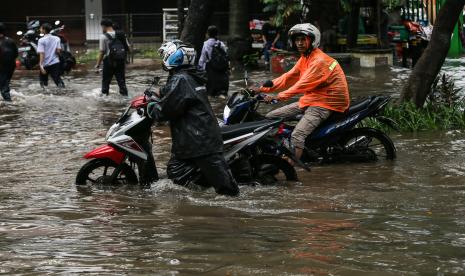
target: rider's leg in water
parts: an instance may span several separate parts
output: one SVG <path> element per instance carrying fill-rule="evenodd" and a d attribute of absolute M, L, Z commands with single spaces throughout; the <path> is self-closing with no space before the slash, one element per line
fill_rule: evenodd
<path fill-rule="evenodd" d="M 304 115 L 298 123 L 295 128 L 291 136 L 291 143 L 295 148 L 295 154 L 297 159 L 301 159 L 305 146 L 305 141 L 308 136 L 324 121 L 331 115 L 332 111 L 327 109 L 320 107 L 309 106 L 305 111 Z"/>
<path fill-rule="evenodd" d="M 222 154 L 218 153 L 219 154 L 214 154 L 200 157 L 192 160 L 195 165 L 200 168 L 200 170 L 208 183 L 215 188 L 216 192 L 219 194 L 231 196 L 237 196 L 239 193 L 239 189 L 237 184 L 235 180 L 232 175 L 228 165 L 225 160 Z"/>
<path fill-rule="evenodd" d="M 267 119 L 282 118 L 292 117 L 302 113 L 304 112 L 303 110 L 299 108 L 299 106 L 298 101 L 294 103 L 290 104 L 269 112 L 266 116 Z"/>

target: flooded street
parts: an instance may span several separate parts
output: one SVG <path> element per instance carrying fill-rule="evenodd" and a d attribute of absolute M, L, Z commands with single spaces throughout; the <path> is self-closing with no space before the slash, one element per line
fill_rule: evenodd
<path fill-rule="evenodd" d="M 82 155 L 104 142 L 104 135 L 129 102 L 119 97 L 114 84 L 108 98 L 100 97 L 100 76 L 90 73 L 68 77 L 66 91 L 59 91 L 52 87 L 42 92 L 35 77 L 27 76 L 13 80 L 13 104 L 0 103 L 0 273 L 10 274 L 79 273 L 87 272 L 102 275 L 129 274 L 155 274 L 170 275 L 196 273 L 211 275 L 310 275 L 465 275 L 465 132 L 405 134 L 390 133 L 397 147 L 398 159 L 393 162 L 317 166 L 310 173 L 299 171 L 300 182 L 277 186 L 255 187 L 242 187 L 240 198 L 229 198 L 216 195 L 212 189 L 206 192 L 192 191 L 163 180 L 153 184 L 151 189 L 124 189 L 83 193 L 76 190 L 74 183 L 77 172 L 85 162 Z M 398 95 L 407 75 L 404 70 L 395 68 L 378 71 L 347 69 L 352 97 L 380 94 Z M 154 129 L 155 137 L 154 155 L 164 177 L 165 164 L 169 157 L 170 141 L 166 126 Z M 143 93 L 148 79 L 162 71 L 140 70 L 129 72 L 128 85 L 132 97 Z M 254 73 L 253 78 L 260 81 L 270 78 L 265 73 Z M 214 108 L 220 114 L 224 103 L 215 100 Z M 239 80 L 232 83 L 232 92 L 243 85 Z"/>

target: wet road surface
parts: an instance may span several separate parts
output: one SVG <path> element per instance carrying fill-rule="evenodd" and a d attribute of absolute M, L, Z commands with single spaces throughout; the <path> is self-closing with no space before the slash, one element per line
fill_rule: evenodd
<path fill-rule="evenodd" d="M 311 173 L 299 172 L 300 182 L 276 186 L 256 187 L 243 187 L 239 198 L 218 197 L 211 189 L 206 192 L 191 191 L 163 179 L 147 190 L 126 188 L 113 191 L 78 192 L 74 185 L 75 174 L 84 163 L 83 154 L 104 142 L 104 134 L 127 104 L 129 99 L 120 98 L 114 85 L 108 98 L 99 97 L 99 76 L 90 73 L 71 77 L 67 81 L 68 88 L 62 92 L 53 88 L 43 92 L 34 78 L 28 75 L 13 81 L 13 104 L 0 104 L 0 273 L 10 274 L 77 273 L 87 272 L 100 275 L 131 274 L 155 274 L 170 275 L 193 273 L 212 275 L 254 274 L 271 275 L 411 275 L 422 274 L 432 275 L 465 274 L 465 132 L 406 134 L 391 133 L 397 147 L 398 157 L 397 161 L 372 164 L 346 164 L 314 167 Z M 348 70 L 348 78 L 353 96 L 380 94 L 397 94 L 406 77 L 399 68 L 379 71 Z M 162 171 L 169 156 L 170 140 L 165 126 L 155 130 L 155 157 Z M 161 72 L 140 70 L 129 72 L 128 84 L 132 97 L 143 92 L 146 80 Z M 254 78 L 261 81 L 270 77 L 264 73 L 254 73 Z M 222 110 L 222 101 L 213 101 L 216 111 Z M 241 86 L 242 81 L 232 82 L 232 91 Z"/>

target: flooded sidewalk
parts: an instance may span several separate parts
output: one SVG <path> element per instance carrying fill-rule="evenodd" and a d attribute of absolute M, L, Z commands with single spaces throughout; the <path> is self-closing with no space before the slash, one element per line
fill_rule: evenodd
<path fill-rule="evenodd" d="M 425 275 L 463 275 L 465 271 L 465 133 L 458 131 L 410 134 L 390 133 L 397 148 L 398 160 L 367 164 L 348 164 L 317 166 L 310 172 L 299 171 L 300 182 L 273 186 L 243 187 L 239 198 L 218 197 L 212 189 L 204 192 L 190 190 L 173 184 L 168 180 L 161 180 L 146 191 L 138 188 L 84 193 L 76 191 L 74 183 L 77 172 L 84 162 L 82 155 L 104 142 L 104 135 L 127 105 L 130 99 L 120 97 L 114 84 L 109 97 L 100 97 L 100 76 L 91 71 L 67 77 L 65 90 L 60 91 L 52 87 L 43 92 L 33 74 L 27 74 L 12 82 L 13 104 L 0 104 L 0 274 L 89 273 L 103 275 L 128 274 L 150 274 L 173 275 L 177 274 L 238 275 L 258 274 L 269 275 Z M 397 96 L 408 75 L 406 70 L 394 68 L 375 71 L 345 68 L 353 98 L 383 93 Z M 154 128 L 154 154 L 162 173 L 170 154 L 169 130 L 165 125 Z M 162 71 L 141 69 L 128 72 L 128 85 L 130 97 L 142 94 L 149 80 L 156 75 L 165 75 Z M 258 82 L 271 78 L 266 72 L 252 72 L 249 76 Z M 236 75 L 230 89 L 234 92 L 244 85 Z M 219 115 L 224 105 L 224 100 L 213 100 L 214 109 Z"/>

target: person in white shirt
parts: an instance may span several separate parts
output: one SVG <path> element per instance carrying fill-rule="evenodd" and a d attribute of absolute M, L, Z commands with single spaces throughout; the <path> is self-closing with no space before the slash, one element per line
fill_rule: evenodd
<path fill-rule="evenodd" d="M 38 46 L 37 51 L 40 56 L 40 60 L 39 64 L 40 68 L 40 83 L 42 88 L 48 86 L 48 80 L 49 74 L 57 86 L 61 88 L 65 87 L 63 80 L 61 78 L 61 73 L 62 73 L 60 60 L 59 55 L 61 51 L 61 47 L 60 38 L 56 36 L 51 35 L 50 32 L 52 30 L 52 26 L 48 23 L 43 23 L 40 28 L 40 32 L 44 35 L 38 42 Z"/>

